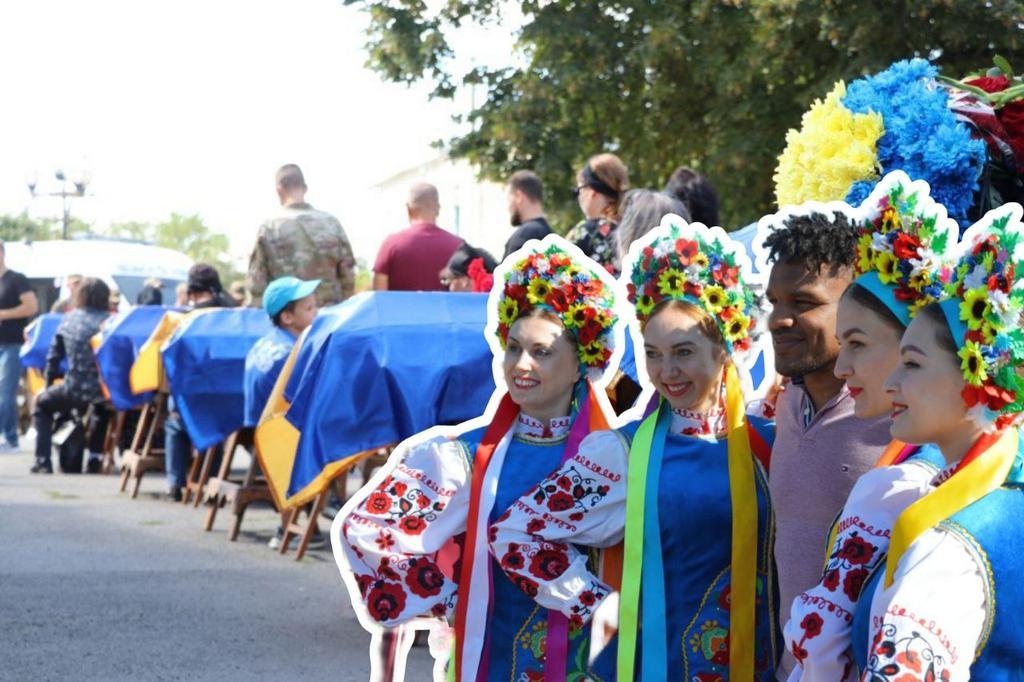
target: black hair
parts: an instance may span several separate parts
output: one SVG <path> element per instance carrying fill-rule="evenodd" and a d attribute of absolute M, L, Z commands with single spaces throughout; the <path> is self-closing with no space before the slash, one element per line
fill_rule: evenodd
<path fill-rule="evenodd" d="M 772 231 L 763 244 L 769 251 L 769 262 L 804 264 L 810 272 L 816 272 L 823 266 L 828 266 L 834 272 L 841 268 L 852 267 L 856 258 L 858 231 L 845 214 L 836 211 L 831 217 L 821 212 L 814 212 L 806 214 L 790 216 L 784 223 L 784 228 Z"/>
<path fill-rule="evenodd" d="M 710 180 L 701 174 L 685 166 L 681 166 L 673 172 L 666 184 L 664 192 L 680 201 L 688 208 L 692 221 L 702 223 L 709 227 L 719 225 L 719 201 L 717 192 Z"/>
<path fill-rule="evenodd" d="M 282 315 L 286 312 L 293 312 L 297 303 L 300 299 L 296 299 L 288 303 L 271 318 L 274 325 L 281 328 L 282 322 Z"/>
<path fill-rule="evenodd" d="M 75 293 L 74 302 L 75 307 L 79 309 L 90 309 L 96 311 L 108 311 L 110 307 L 110 300 L 111 292 L 109 287 L 103 280 L 89 277 L 83 280 Z"/>
<path fill-rule="evenodd" d="M 906 327 L 893 311 L 876 296 L 860 284 L 853 282 L 847 287 L 842 296 L 844 298 L 848 297 L 858 304 L 874 313 L 885 323 L 901 334 L 905 331 Z"/>
<path fill-rule="evenodd" d="M 530 170 L 520 170 L 512 174 L 509 179 L 508 184 L 511 189 L 520 191 L 535 202 L 543 202 L 543 183 L 539 176 L 534 172 Z"/>
<path fill-rule="evenodd" d="M 294 164 L 285 164 L 279 168 L 276 174 L 276 185 L 286 190 L 299 188 L 306 189 L 306 186 L 303 174 L 298 165 Z"/>
<path fill-rule="evenodd" d="M 955 356 L 958 354 L 958 347 L 950 329 L 944 312 L 938 302 L 933 302 L 920 309 L 916 315 L 923 316 L 933 322 L 936 328 L 936 340 L 941 347 Z"/>
<path fill-rule="evenodd" d="M 162 305 L 163 301 L 162 293 L 160 288 L 146 284 L 140 291 L 136 299 L 136 305 Z"/>
<path fill-rule="evenodd" d="M 484 268 L 488 273 L 492 273 L 497 265 L 495 258 L 488 252 L 481 248 L 474 247 L 464 241 L 451 256 L 442 272 L 450 273 L 456 276 L 469 276 L 468 269 L 471 262 L 478 258 L 482 258 Z"/>

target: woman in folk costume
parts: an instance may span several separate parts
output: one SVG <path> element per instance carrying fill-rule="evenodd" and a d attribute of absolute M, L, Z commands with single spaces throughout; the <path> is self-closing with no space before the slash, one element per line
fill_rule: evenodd
<path fill-rule="evenodd" d="M 612 366 L 618 316 L 615 311 L 615 280 L 563 238 L 552 235 L 519 250 L 499 268 L 490 300 L 489 337 L 507 392 L 493 400 L 489 416 L 408 440 L 395 451 L 391 466 L 360 492 L 335 521 L 331 531 L 335 554 L 363 625 L 395 626 L 421 615 L 444 617 L 455 623 L 455 648 L 448 672 L 461 681 L 525 679 L 563 680 L 581 676 L 587 658 L 588 637 L 559 613 L 540 609 L 492 563 L 487 550 L 487 525 L 575 452 L 583 437 L 595 428 L 607 428 L 605 414 L 612 414 L 604 394 L 594 386 Z M 444 555 L 454 539 L 462 548 L 460 561 L 452 568 L 444 566 Z"/>
<path fill-rule="evenodd" d="M 834 369 L 837 376 L 845 380 L 855 401 L 855 414 L 861 419 L 875 419 L 891 411 L 891 401 L 883 386 L 888 374 L 898 366 L 900 338 L 920 309 L 944 296 L 943 286 L 951 277 L 958 227 L 930 197 L 927 183 L 913 182 L 900 170 L 883 178 L 852 219 L 860 227 L 855 279 L 840 299 L 836 333 L 841 349 Z M 798 663 L 789 679 L 835 682 L 856 677 L 851 650 L 852 615 L 866 577 L 886 556 L 891 526 L 902 510 L 929 490 L 934 477 L 945 465 L 936 445 L 910 446 L 895 440 L 881 454 L 878 467 L 858 479 L 832 529 L 821 581 L 782 608 L 789 619 L 784 628 L 785 644 Z"/>
<path fill-rule="evenodd" d="M 1024 330 L 1020 327 L 1024 308 L 1024 228 L 1020 205 L 1010 203 L 990 212 L 962 237 L 961 256 L 944 300 L 922 308 L 901 339 L 900 363 L 884 384 L 892 404 L 892 435 L 905 443 L 936 443 L 944 459 L 944 469 L 932 480 L 933 488 L 902 511 L 894 522 L 887 558 L 868 579 L 853 614 L 853 656 L 864 680 L 879 681 L 1020 679 L 1024 668 L 1024 640 L 1021 635 L 1024 606 L 1024 545 L 1019 538 L 1020 519 L 1024 517 L 1024 461 L 1021 456 L 1017 426 L 1024 408 Z"/>
<path fill-rule="evenodd" d="M 747 417 L 740 378 L 750 379 L 739 359 L 749 350 L 759 311 L 751 283 L 751 265 L 742 247 L 717 227 L 711 229 L 671 216 L 632 246 L 624 270 L 639 326 L 636 344 L 657 394 L 643 419 L 619 430 L 593 433 L 582 442 L 577 455 L 515 503 L 491 528 L 491 548 L 505 573 L 544 608 L 557 609 L 581 627 L 613 590 L 595 577 L 578 545 L 604 548 L 626 538 L 617 638 L 594 661 L 592 679 L 647 680 L 771 680 L 777 658 L 775 620 L 777 615 L 771 554 L 772 525 L 766 478 L 773 427 L 765 418 Z"/>

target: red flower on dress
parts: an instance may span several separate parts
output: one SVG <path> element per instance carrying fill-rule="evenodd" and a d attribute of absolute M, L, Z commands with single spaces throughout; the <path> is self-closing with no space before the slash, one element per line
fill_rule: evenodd
<path fill-rule="evenodd" d="M 575 502 L 573 497 L 567 493 L 559 491 L 549 497 L 547 505 L 550 510 L 556 512 L 566 511 L 574 507 Z"/>
<path fill-rule="evenodd" d="M 558 544 L 549 549 L 540 550 L 532 556 L 529 569 L 531 574 L 544 580 L 552 580 L 562 575 L 568 567 L 569 563 L 565 545 Z"/>
<path fill-rule="evenodd" d="M 421 509 L 425 508 L 425 507 L 429 506 L 430 502 L 429 498 L 426 495 L 420 494 L 416 501 L 417 506 Z"/>
<path fill-rule="evenodd" d="M 819 614 L 813 612 L 806 615 L 801 622 L 800 628 L 806 632 L 805 636 L 808 640 L 814 638 L 821 634 L 824 621 Z"/>
<path fill-rule="evenodd" d="M 403 482 L 397 482 L 393 487 L 393 492 L 399 496 L 403 496 L 406 492 L 408 488 L 407 484 Z"/>
<path fill-rule="evenodd" d="M 848 572 L 843 581 L 843 591 L 847 597 L 854 601 L 859 599 L 864 583 L 868 575 L 868 570 L 861 568 L 857 568 Z"/>
<path fill-rule="evenodd" d="M 534 581 L 524 576 L 517 575 L 511 578 L 513 583 L 525 594 L 530 597 L 536 597 L 538 592 L 538 584 Z"/>
<path fill-rule="evenodd" d="M 522 554 L 516 550 L 510 550 L 500 559 L 500 564 L 505 571 L 516 571 L 521 569 L 526 565 Z"/>
<path fill-rule="evenodd" d="M 731 610 L 731 586 L 727 585 L 720 593 L 718 597 L 718 606 L 727 612 Z"/>
<path fill-rule="evenodd" d="M 839 587 L 839 570 L 834 568 L 827 570 L 825 574 L 824 574 L 822 583 L 825 588 L 832 592 L 833 592 Z"/>
<path fill-rule="evenodd" d="M 355 574 L 359 591 L 361 596 L 365 598 L 368 590 L 375 580 L 372 575 Z"/>
<path fill-rule="evenodd" d="M 579 595 L 579 599 L 581 603 L 587 606 L 593 606 L 596 602 L 596 596 L 591 590 L 586 590 Z"/>
<path fill-rule="evenodd" d="M 808 652 L 797 643 L 798 642 L 793 642 L 791 651 L 795 659 L 799 662 L 803 662 L 808 656 Z"/>
<path fill-rule="evenodd" d="M 382 622 L 395 619 L 402 613 L 405 607 L 407 597 L 400 585 L 378 581 L 371 590 L 367 598 L 367 606 L 369 613 L 374 620 Z"/>
<path fill-rule="evenodd" d="M 407 585 L 414 594 L 424 598 L 439 594 L 444 584 L 445 578 L 439 567 L 432 561 L 422 558 L 410 560 L 410 567 L 405 579 Z"/>
<path fill-rule="evenodd" d="M 531 519 L 528 523 L 526 528 L 526 532 L 530 534 L 535 534 L 541 531 L 546 527 L 546 523 L 541 519 Z"/>
<path fill-rule="evenodd" d="M 372 493 L 368 498 L 365 505 L 368 512 L 372 514 L 381 515 L 388 513 L 392 506 L 392 498 L 385 493 L 378 490 Z"/>
<path fill-rule="evenodd" d="M 853 535 L 847 538 L 843 546 L 838 553 L 838 557 L 852 564 L 861 565 L 868 563 L 875 553 L 875 547 L 857 535 Z"/>
<path fill-rule="evenodd" d="M 418 516 L 406 516 L 398 523 L 401 530 L 410 535 L 420 535 L 426 528 L 428 523 Z"/>
<path fill-rule="evenodd" d="M 558 478 L 556 482 L 558 487 L 564 490 L 569 490 L 572 485 L 571 481 L 568 477 L 563 475 Z"/>

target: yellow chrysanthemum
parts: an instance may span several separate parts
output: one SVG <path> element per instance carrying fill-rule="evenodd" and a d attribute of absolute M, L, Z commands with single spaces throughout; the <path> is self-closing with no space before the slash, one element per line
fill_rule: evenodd
<path fill-rule="evenodd" d="M 685 279 L 682 273 L 678 270 L 674 268 L 668 268 L 659 276 L 658 283 L 659 292 L 667 296 L 682 296 L 684 292 L 684 288 Z"/>
<path fill-rule="evenodd" d="M 715 285 L 706 286 L 701 295 L 701 301 L 709 313 L 715 314 L 720 312 L 728 303 L 728 298 L 726 292 L 722 287 Z"/>
<path fill-rule="evenodd" d="M 742 314 L 737 312 L 730 319 L 725 321 L 722 329 L 724 338 L 728 341 L 734 342 L 744 338 L 747 334 L 750 323 L 750 318 Z"/>
<path fill-rule="evenodd" d="M 802 118 L 800 129 L 787 131 L 786 148 L 780 157 L 774 176 L 776 198 L 778 205 L 799 204 L 808 200 L 830 201 L 844 199 L 854 182 L 876 178 L 877 142 L 884 132 L 882 117 L 876 113 L 861 114 L 852 112 L 841 103 L 845 93 L 845 85 L 841 80 L 823 100 L 816 100 Z"/>
<path fill-rule="evenodd" d="M 981 351 L 980 345 L 973 341 L 966 341 L 963 347 L 958 351 L 958 355 L 961 359 L 961 367 L 965 380 L 973 386 L 977 387 L 982 385 L 988 377 L 987 370 L 987 366 Z"/>
<path fill-rule="evenodd" d="M 701 269 L 706 269 L 709 265 L 709 261 L 707 255 L 701 251 L 698 251 L 696 255 L 691 259 L 690 263 L 697 266 Z"/>
<path fill-rule="evenodd" d="M 604 362 L 605 346 L 599 341 L 595 341 L 588 345 L 580 347 L 578 355 L 581 362 L 587 365 L 595 365 Z"/>
<path fill-rule="evenodd" d="M 545 303 L 547 297 L 552 290 L 552 286 L 547 280 L 540 278 L 534 278 L 529 283 L 527 291 L 527 298 L 529 302 L 536 305 Z"/>
<path fill-rule="evenodd" d="M 870 234 L 865 234 L 860 237 L 857 244 L 858 262 L 858 268 L 861 273 L 868 272 L 872 269 L 872 238 Z"/>
<path fill-rule="evenodd" d="M 965 292 L 964 298 L 960 305 L 960 318 L 965 321 L 969 329 L 974 330 L 980 329 L 985 320 L 986 316 L 991 312 L 991 304 L 988 299 L 988 294 L 985 289 L 980 287 Z"/>
<path fill-rule="evenodd" d="M 645 317 L 649 316 L 656 304 L 655 300 L 652 296 L 646 295 L 641 295 L 637 297 L 635 306 L 638 314 L 638 316 Z"/>
<path fill-rule="evenodd" d="M 500 303 L 498 310 L 499 322 L 508 326 L 511 326 L 517 318 L 519 313 L 519 307 L 516 299 L 507 298 Z"/>
<path fill-rule="evenodd" d="M 878 274 L 879 280 L 884 284 L 893 284 L 897 282 L 900 274 L 897 268 L 898 260 L 893 253 L 885 251 L 880 251 L 875 253 L 873 260 L 873 265 Z"/>

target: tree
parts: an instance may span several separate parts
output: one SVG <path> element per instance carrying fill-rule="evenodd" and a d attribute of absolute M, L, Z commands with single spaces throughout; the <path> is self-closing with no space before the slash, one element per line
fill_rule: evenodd
<path fill-rule="evenodd" d="M 717 184 L 723 201 L 723 221 L 734 228 L 750 222 L 772 208 L 772 174 L 788 128 L 795 127 L 812 100 L 825 95 L 836 79 L 850 80 L 883 69 L 897 59 L 919 56 L 934 59 L 946 74 L 955 76 L 990 64 L 994 52 L 1011 57 L 1022 45 L 1024 3 L 1016 0 L 921 0 L 884 3 L 856 0 L 520 0 L 518 8 L 523 17 L 514 64 L 454 73 L 451 34 L 464 23 L 492 23 L 502 7 L 496 0 L 451 0 L 439 10 L 421 0 L 345 0 L 369 13 L 368 64 L 388 80 L 409 83 L 424 79 L 434 82 L 434 97 L 452 97 L 459 85 L 480 85 L 487 94 L 482 104 L 462 116 L 470 130 L 447 142 L 451 154 L 477 163 L 484 177 L 501 181 L 517 168 L 532 167 L 546 181 L 552 211 L 564 221 L 578 217 L 570 195 L 575 173 L 589 156 L 602 151 L 617 152 L 629 166 L 632 185 L 661 187 L 675 166 L 686 163 L 703 171 Z"/>
<path fill-rule="evenodd" d="M 195 261 L 208 263 L 217 268 L 225 287 L 233 280 L 242 278 L 245 274 L 238 270 L 228 257 L 230 242 L 226 235 L 214 231 L 204 223 L 198 214 L 185 215 L 172 212 L 171 216 L 166 220 L 156 224 L 134 221 L 111 224 L 108 230 L 110 236 L 132 239 L 151 243 L 183 252 Z"/>
<path fill-rule="evenodd" d="M 58 239 L 62 239 L 62 227 L 59 221 L 47 218 L 43 219 L 37 219 L 29 216 L 27 212 L 22 212 L 21 214 L 15 215 L 8 214 L 0 215 L 0 241 L 36 241 Z M 78 218 L 72 216 L 69 222 L 69 237 L 87 233 L 91 230 L 91 226 Z"/>

